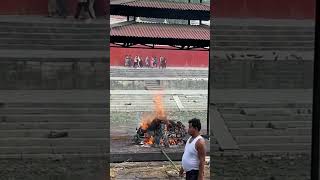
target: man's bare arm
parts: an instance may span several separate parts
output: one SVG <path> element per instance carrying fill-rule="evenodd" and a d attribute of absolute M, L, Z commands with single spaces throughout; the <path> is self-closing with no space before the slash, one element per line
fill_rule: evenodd
<path fill-rule="evenodd" d="M 198 152 L 198 156 L 200 161 L 199 166 L 199 173 L 198 180 L 204 180 L 204 172 L 205 158 L 206 154 L 205 141 L 204 139 L 201 139 L 196 142 L 196 148 Z"/>

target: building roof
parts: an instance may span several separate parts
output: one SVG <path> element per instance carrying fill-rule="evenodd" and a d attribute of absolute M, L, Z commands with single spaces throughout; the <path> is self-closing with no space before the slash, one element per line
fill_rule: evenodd
<path fill-rule="evenodd" d="M 200 25 L 195 26 L 191 25 L 169 24 L 147 23 L 130 23 L 132 24 L 127 24 L 122 26 L 118 26 L 111 28 L 110 36 L 119 36 L 132 37 L 155 38 L 162 38 L 175 39 L 196 40 L 210 40 L 210 30 L 209 26 L 203 25 L 198 26 Z"/>
<path fill-rule="evenodd" d="M 110 12 L 111 15 L 134 16 L 138 17 L 161 18 L 175 19 L 196 20 L 210 20 L 210 5 L 203 3 L 195 3 L 173 2 L 169 2 L 157 0 L 114 0 L 116 1 L 111 1 Z"/>
<path fill-rule="evenodd" d="M 144 0 L 134 0 L 132 1 L 127 1 L 120 3 L 123 6 L 138 7 L 153 8 L 168 9 L 187 10 L 207 11 L 209 12 L 210 11 L 210 7 L 209 4 L 199 3 L 191 3 L 173 2 L 168 2 L 157 0 L 152 0 L 148 1 Z"/>

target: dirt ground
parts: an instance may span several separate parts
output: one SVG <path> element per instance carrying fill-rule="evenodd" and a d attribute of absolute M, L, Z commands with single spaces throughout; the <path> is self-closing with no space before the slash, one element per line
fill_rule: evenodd
<path fill-rule="evenodd" d="M 163 161 L 159 162 L 132 162 L 114 163 L 110 164 L 110 174 L 111 180 L 166 180 L 181 180 L 185 179 L 185 175 L 184 174 L 184 178 L 180 177 L 178 172 L 174 167 L 169 161 Z M 206 165 L 205 168 L 205 179 L 210 179 L 210 170 L 208 165 Z M 176 167 L 180 168 L 181 166 L 181 162 L 174 162 L 176 166 Z"/>

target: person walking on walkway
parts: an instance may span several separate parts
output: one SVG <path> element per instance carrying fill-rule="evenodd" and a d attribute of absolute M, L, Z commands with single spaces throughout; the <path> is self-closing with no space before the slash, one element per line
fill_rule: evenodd
<path fill-rule="evenodd" d="M 96 19 L 95 11 L 94 8 L 95 0 L 89 0 L 89 11 L 91 14 L 94 20 L 95 19 Z"/>
<path fill-rule="evenodd" d="M 79 16 L 82 9 L 84 9 L 85 12 L 89 13 L 89 15 L 93 20 L 93 16 L 89 10 L 89 0 L 78 0 L 77 8 L 75 16 L 75 19 L 79 19 Z"/>
<path fill-rule="evenodd" d="M 48 17 L 55 17 L 53 16 L 57 15 L 57 0 L 48 0 Z"/>
<path fill-rule="evenodd" d="M 179 173 L 179 174 L 182 178 L 185 170 L 186 173 L 186 180 L 204 180 L 204 169 L 206 152 L 205 147 L 205 142 L 204 138 L 200 135 L 201 125 L 200 119 L 194 118 L 190 120 L 189 119 L 189 124 L 188 133 L 192 136 L 187 140 L 182 159 L 182 166 Z"/>
<path fill-rule="evenodd" d="M 67 18 L 68 13 L 67 9 L 66 0 L 56 0 L 58 9 L 59 16 L 65 18 Z"/>

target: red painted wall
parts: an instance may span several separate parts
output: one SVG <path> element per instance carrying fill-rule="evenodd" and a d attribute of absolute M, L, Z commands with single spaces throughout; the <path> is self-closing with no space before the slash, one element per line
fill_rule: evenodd
<path fill-rule="evenodd" d="M 1 0 L 0 10 L 0 14 L 3 15 L 47 15 L 47 5 L 48 1 L 46 0 Z M 97 16 L 101 16 L 105 15 L 109 8 L 108 9 L 108 4 L 109 0 L 96 0 L 95 7 Z M 73 15 L 76 9 L 77 1 L 78 0 L 66 0 L 67 2 L 67 7 L 70 15 Z"/>
<path fill-rule="evenodd" d="M 265 18 L 281 19 L 285 18 L 294 19 L 311 19 L 314 17 L 315 7 L 315 0 L 213 0 L 211 3 L 211 7 L 214 17 L 229 17 L 246 18 L 250 17 Z M 1 0 L 0 10 L 0 14 L 41 14 L 43 15 L 47 13 L 47 0 Z M 108 4 L 109 0 L 96 0 L 97 15 L 104 15 L 106 10 L 108 11 L 107 2 Z M 71 11 L 74 12 L 75 8 L 75 4 L 77 0 L 67 0 Z"/>
<path fill-rule="evenodd" d="M 208 67 L 209 59 L 209 51 L 183 50 L 165 49 L 135 48 L 127 48 L 111 47 L 110 50 L 110 62 L 111 66 L 124 66 L 124 59 L 126 55 L 130 55 L 133 57 L 137 56 L 135 55 L 140 55 L 143 59 L 144 60 L 146 56 L 155 56 L 159 59 L 161 55 L 167 58 L 167 67 Z"/>
<path fill-rule="evenodd" d="M 226 17 L 249 18 L 253 17 L 258 18 L 283 19 L 313 19 L 315 15 L 315 0 L 254 0 L 213 0 L 211 4 L 211 11 L 215 17 Z"/>

